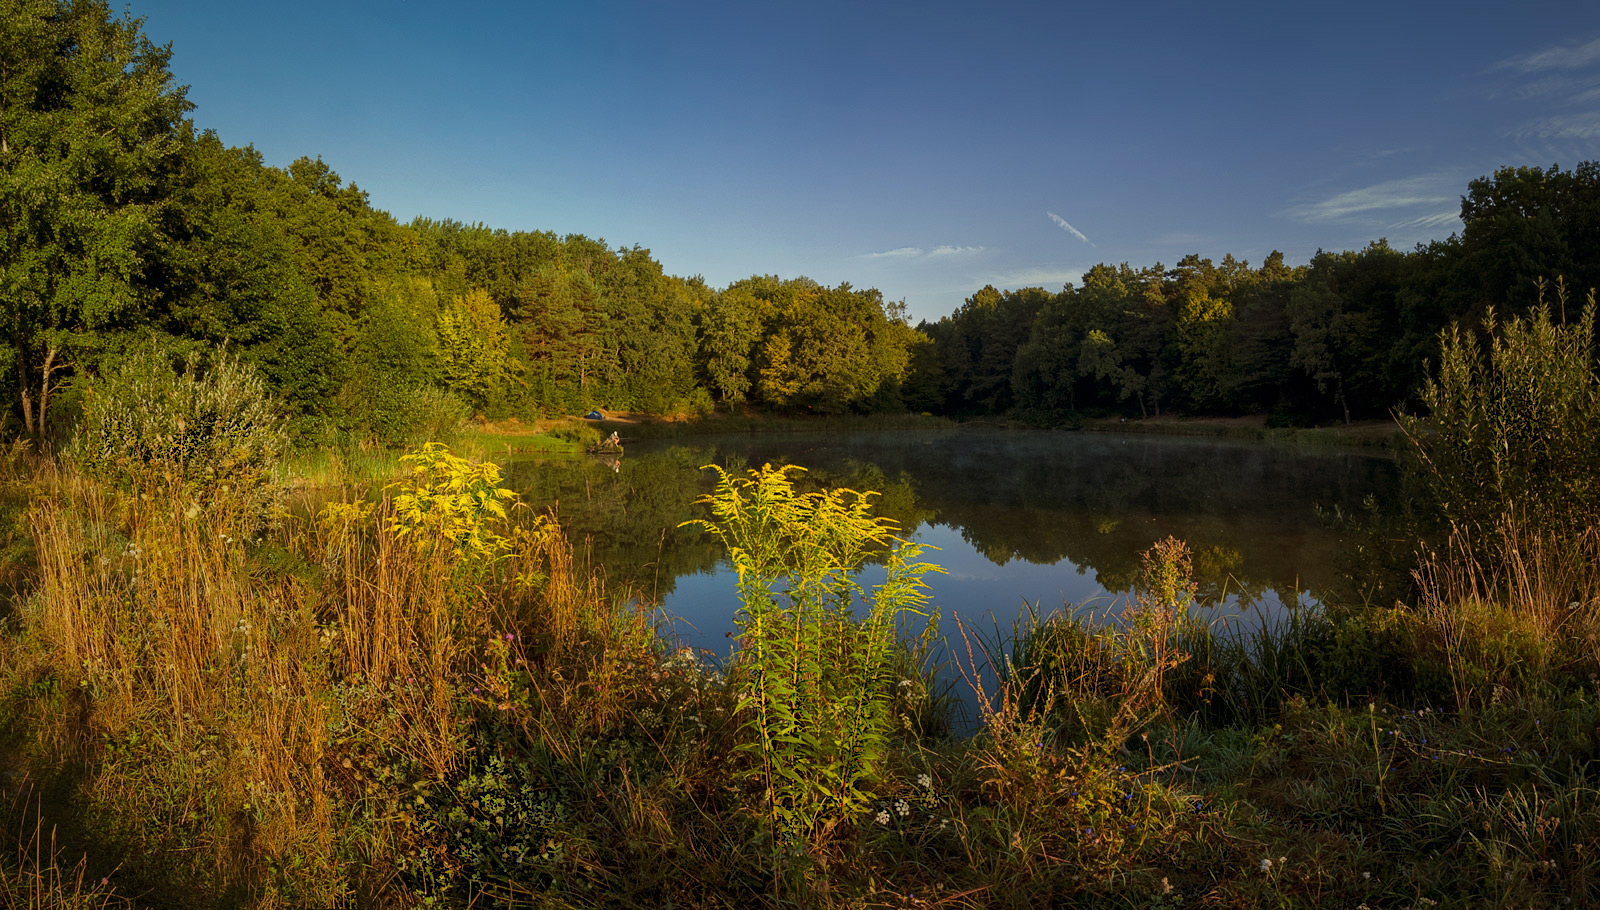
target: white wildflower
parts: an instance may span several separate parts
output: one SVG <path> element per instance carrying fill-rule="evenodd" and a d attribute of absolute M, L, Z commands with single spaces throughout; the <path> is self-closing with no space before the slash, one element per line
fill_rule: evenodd
<path fill-rule="evenodd" d="M 876 816 L 876 821 L 881 825 L 888 825 L 890 818 L 888 811 L 879 811 Z"/>

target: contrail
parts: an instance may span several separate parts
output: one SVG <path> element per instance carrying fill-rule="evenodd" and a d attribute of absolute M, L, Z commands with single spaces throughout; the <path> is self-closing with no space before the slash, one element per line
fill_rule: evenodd
<path fill-rule="evenodd" d="M 1089 244 L 1092 248 L 1094 245 L 1083 233 L 1075 228 L 1064 219 L 1055 213 L 1046 211 L 1049 218 L 1060 227 L 1077 238 L 1081 241 Z"/>

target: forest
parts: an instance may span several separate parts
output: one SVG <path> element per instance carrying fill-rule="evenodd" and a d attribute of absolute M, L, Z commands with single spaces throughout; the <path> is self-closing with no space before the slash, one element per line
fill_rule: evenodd
<path fill-rule="evenodd" d="M 1098 264 L 1084 274 L 1081 287 L 978 291 L 953 315 L 918 327 L 935 342 L 931 349 L 916 349 L 905 395 L 912 407 L 955 415 L 1015 413 L 1053 424 L 1079 412 L 1117 412 L 1144 417 L 1163 414 L 1265 414 L 1282 424 L 1381 417 L 1415 411 L 1429 360 L 1438 361 L 1440 332 L 1453 324 L 1477 332 L 1491 310 L 1503 318 L 1524 315 L 1539 302 L 1541 282 L 1563 279 L 1575 296 L 1600 283 L 1600 164 L 1585 161 L 1573 170 L 1507 167 L 1470 183 L 1461 201 L 1462 232 L 1409 251 L 1394 250 L 1381 238 L 1360 251 L 1318 251 L 1307 266 L 1289 267 L 1276 251 L 1256 268 L 1229 255 L 1219 264 L 1192 254 L 1171 267 Z"/>
<path fill-rule="evenodd" d="M 1005 415 L 1051 426 L 1085 414 L 1265 414 L 1284 425 L 1381 416 L 1412 408 L 1440 332 L 1455 322 L 1475 330 L 1491 308 L 1506 318 L 1528 312 L 1546 279 L 1583 291 L 1600 283 L 1600 165 L 1505 168 L 1470 183 L 1461 202 L 1462 233 L 1406 252 L 1379 239 L 1360 251 L 1316 252 L 1309 265 L 1290 267 L 1276 251 L 1260 265 L 1189 255 L 1172 267 L 1096 264 L 1075 288 L 979 289 L 952 315 L 911 328 L 904 307 L 877 290 L 758 275 L 715 289 L 700 278 L 668 275 L 647 249 L 551 231 L 515 231 L 422 218 L 402 225 L 316 156 L 279 167 L 194 125 L 185 90 L 168 71 L 170 52 L 94 3 L 76 3 L 54 18 L 7 13 L 0 83 L 0 314 L 8 341 L 0 355 L 0 380 L 12 391 L 4 418 L 32 436 L 65 437 L 97 374 L 128 352 L 155 347 L 175 357 L 224 346 L 260 371 L 308 444 L 352 436 L 399 443 L 464 416 L 525 417 L 609 409 L 693 416 L 743 406 L 767 412 L 830 414 L 903 410 L 956 416 Z"/>

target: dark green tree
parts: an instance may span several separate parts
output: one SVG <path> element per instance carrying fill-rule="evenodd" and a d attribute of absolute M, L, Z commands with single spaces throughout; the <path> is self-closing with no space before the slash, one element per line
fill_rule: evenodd
<path fill-rule="evenodd" d="M 140 323 L 152 294 L 144 275 L 146 262 L 159 239 L 158 212 L 191 127 L 184 116 L 191 106 L 167 69 L 171 50 L 152 44 L 142 33 L 142 19 L 114 18 L 106 5 L 96 0 L 3 0 L 0 4 L 0 322 L 8 341 L 5 361 L 15 379 L 25 428 L 39 434 L 47 427 L 51 395 L 106 330 Z"/>

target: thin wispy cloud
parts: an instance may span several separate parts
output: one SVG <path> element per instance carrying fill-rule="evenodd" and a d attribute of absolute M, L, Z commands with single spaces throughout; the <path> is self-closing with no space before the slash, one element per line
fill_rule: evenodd
<path fill-rule="evenodd" d="M 1048 289 L 1056 289 L 1067 283 L 1075 283 L 1082 280 L 1083 270 L 1071 270 L 1036 268 L 994 275 L 982 280 L 972 288 L 975 290 L 985 285 L 991 285 L 1003 289 L 1015 289 L 1029 287 L 1040 287 Z"/>
<path fill-rule="evenodd" d="M 1047 211 L 1047 215 L 1055 224 L 1081 241 L 1088 244 L 1093 248 L 1094 245 L 1087 236 L 1073 226 L 1060 216 L 1052 212 Z"/>
<path fill-rule="evenodd" d="M 1493 69 L 1507 69 L 1527 73 L 1557 70 L 1577 70 L 1600 64 L 1600 39 L 1595 39 L 1584 44 L 1553 47 L 1529 54 L 1509 58 L 1495 65 Z"/>
<path fill-rule="evenodd" d="M 1458 210 L 1453 210 L 1435 213 L 1397 222 L 1388 226 L 1392 230 L 1400 231 L 1414 229 L 1433 230 L 1458 225 L 1460 221 Z"/>
<path fill-rule="evenodd" d="M 1554 116 L 1535 121 L 1520 128 L 1512 134 L 1519 138 L 1560 139 L 1591 139 L 1600 138 L 1600 111 L 1591 111 L 1586 113 Z"/>
<path fill-rule="evenodd" d="M 1346 220 L 1391 210 L 1423 206 L 1433 207 L 1454 200 L 1454 196 L 1442 192 L 1439 177 L 1415 177 L 1390 181 L 1340 193 L 1322 200 L 1293 206 L 1288 211 L 1289 215 L 1302 221 L 1314 223 Z"/>
<path fill-rule="evenodd" d="M 941 245 L 931 250 L 909 246 L 881 252 L 864 253 L 864 258 L 887 260 L 907 260 L 921 258 L 949 257 L 983 252 L 986 248 L 982 246 Z"/>
<path fill-rule="evenodd" d="M 1509 89 L 1493 91 L 1488 96 L 1490 100 L 1509 99 L 1523 101 L 1538 99 L 1550 99 L 1557 103 L 1579 101 L 1592 94 L 1592 90 L 1600 85 L 1600 73 L 1573 76 L 1566 74 L 1548 75 L 1519 84 Z"/>

